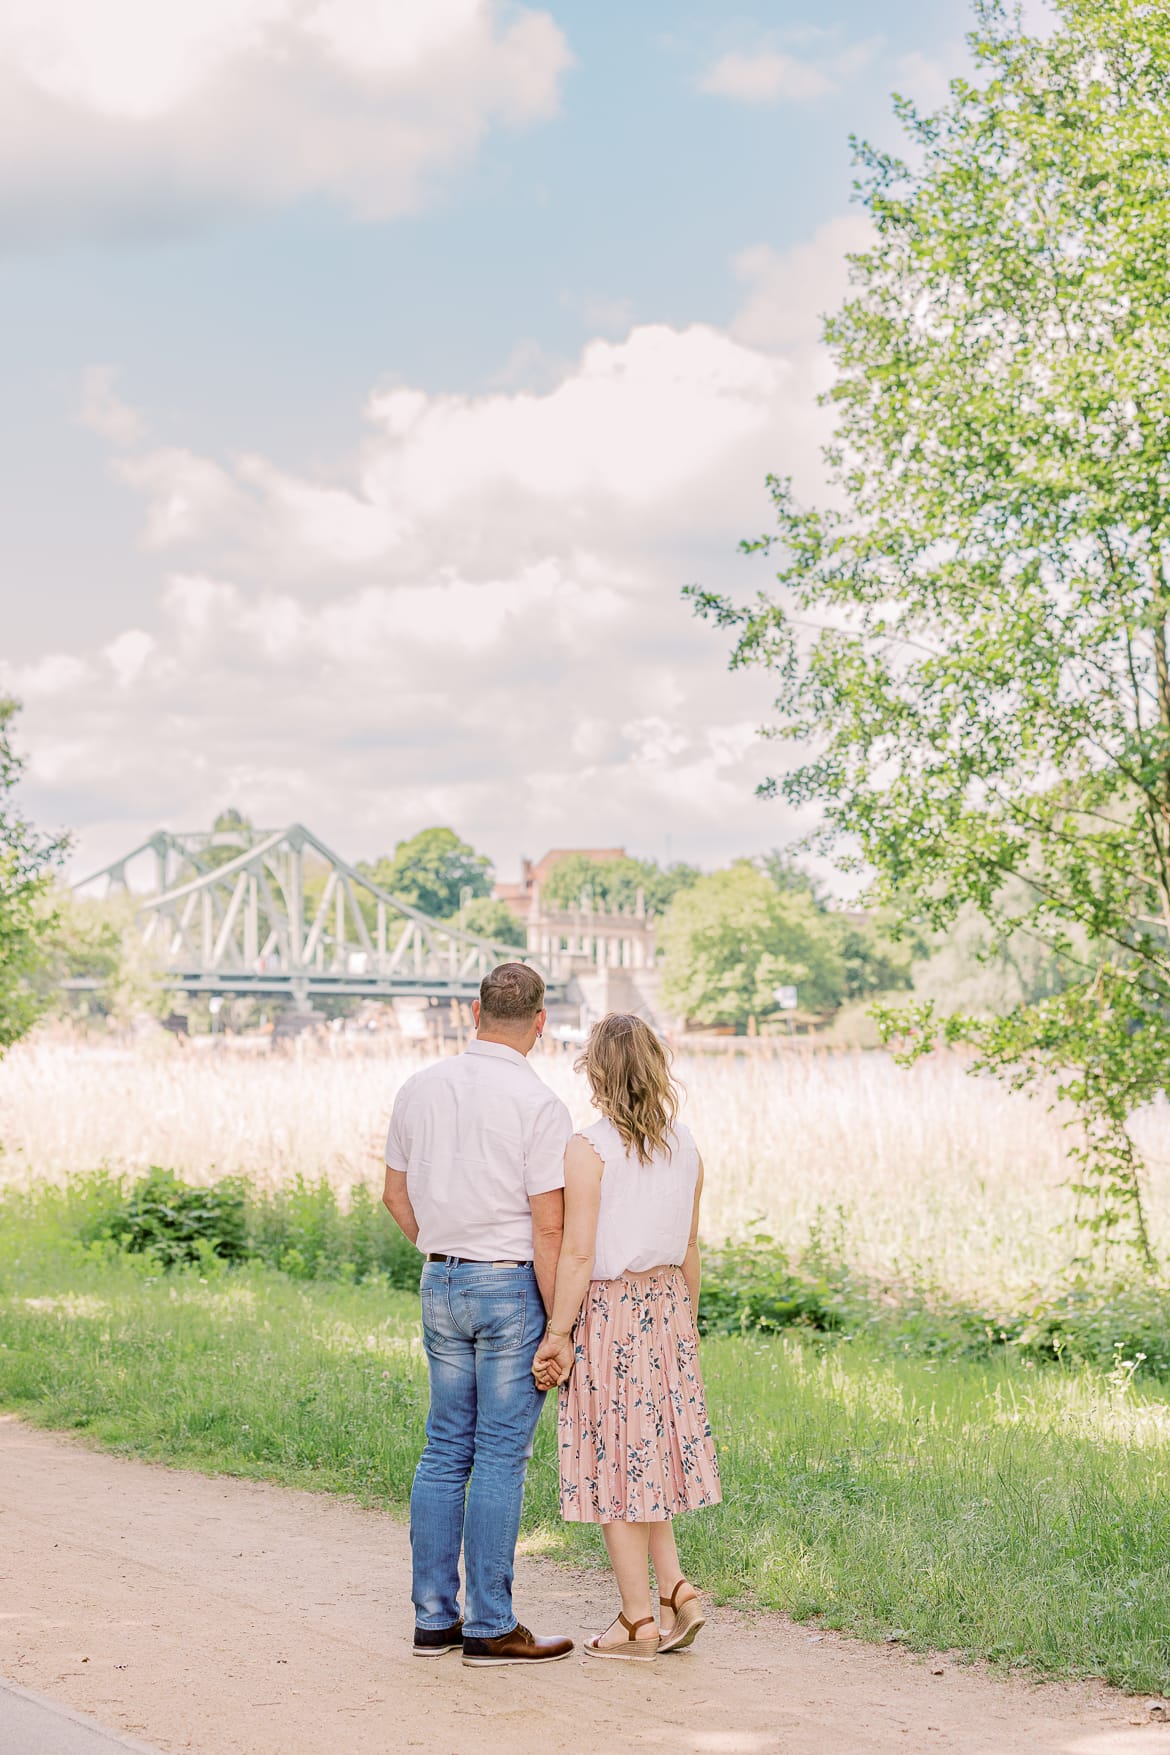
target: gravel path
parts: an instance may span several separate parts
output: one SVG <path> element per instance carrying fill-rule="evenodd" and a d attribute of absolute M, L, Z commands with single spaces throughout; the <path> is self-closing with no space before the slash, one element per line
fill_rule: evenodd
<path fill-rule="evenodd" d="M 1097 1687 L 1040 1685 L 815 1633 L 779 1618 L 716 1610 L 694 1650 L 642 1667 L 597 1664 L 578 1655 L 535 1672 L 464 1670 L 456 1655 L 425 1663 L 411 1658 L 406 1530 L 390 1517 L 336 1499 L 118 1459 L 0 1416 L 0 1675 L 170 1752 L 204 1755 L 379 1755 L 413 1749 L 436 1755 L 622 1755 L 634 1750 L 684 1755 L 884 1755 L 944 1751 L 957 1755 L 1170 1755 L 1170 1728 L 1148 1723 L 1148 1705 Z M 519 1565 L 517 1600 L 520 1617 L 540 1631 L 582 1635 L 610 1618 L 611 1605 L 604 1578 L 528 1558 Z"/>

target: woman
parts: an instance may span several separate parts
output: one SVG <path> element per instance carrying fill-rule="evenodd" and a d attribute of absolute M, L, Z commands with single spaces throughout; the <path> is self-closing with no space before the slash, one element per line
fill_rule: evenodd
<path fill-rule="evenodd" d="M 598 1658 L 645 1659 L 690 1645 L 705 1622 L 697 1594 L 681 1573 L 672 1525 L 674 1514 L 720 1501 L 718 1466 L 707 1417 L 694 1320 L 700 1281 L 698 1230 L 703 1168 L 690 1130 L 677 1121 L 678 1096 L 663 1045 L 639 1017 L 610 1013 L 594 1027 L 580 1061 L 602 1119 L 571 1139 L 565 1157 L 565 1230 L 548 1330 L 532 1366 L 540 1388 L 561 1383 L 558 1423 L 562 1516 L 569 1521 L 600 1522 L 621 1598 L 621 1612 L 609 1628 L 585 1645 Z M 647 1561 L 653 1562 L 662 1613 L 660 1628 L 651 1606 Z"/>

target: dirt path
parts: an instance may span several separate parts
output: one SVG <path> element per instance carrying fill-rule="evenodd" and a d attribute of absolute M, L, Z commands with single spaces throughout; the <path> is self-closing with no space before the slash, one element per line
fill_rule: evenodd
<path fill-rule="evenodd" d="M 780 1619 L 717 1611 L 695 1650 L 635 1671 L 574 1657 L 533 1673 L 464 1670 L 456 1655 L 425 1664 L 410 1657 L 407 1533 L 389 1517 L 331 1499 L 112 1458 L 0 1416 L 0 1673 L 170 1751 L 214 1755 L 377 1755 L 414 1749 L 433 1755 L 619 1755 L 638 1750 L 687 1755 L 876 1755 L 945 1751 L 966 1755 L 1170 1755 L 1170 1729 L 1143 1723 L 1147 1706 L 1101 1689 L 1008 1682 L 954 1664 L 818 1635 Z M 521 1616 L 539 1629 L 580 1635 L 609 1617 L 605 1580 L 530 1559 L 520 1564 L 517 1601 Z"/>

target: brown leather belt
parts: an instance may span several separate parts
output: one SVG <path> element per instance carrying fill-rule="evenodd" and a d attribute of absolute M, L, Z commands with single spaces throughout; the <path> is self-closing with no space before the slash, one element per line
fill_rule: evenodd
<path fill-rule="evenodd" d="M 502 1269 L 512 1269 L 532 1266 L 531 1261 L 481 1261 L 470 1258 L 461 1258 L 433 1252 L 427 1255 L 426 1261 L 444 1263 L 451 1265 L 469 1265 Z"/>

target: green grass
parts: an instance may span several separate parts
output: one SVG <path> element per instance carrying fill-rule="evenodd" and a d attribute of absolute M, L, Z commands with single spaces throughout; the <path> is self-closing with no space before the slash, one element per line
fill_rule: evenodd
<path fill-rule="evenodd" d="M 780 1336 L 708 1338 L 702 1352 L 726 1487 L 723 1507 L 682 1520 L 679 1538 L 690 1573 L 720 1599 L 760 1604 L 875 1639 L 889 1636 L 1061 1674 L 1097 1674 L 1126 1688 L 1170 1692 L 1170 1399 L 1119 1371 L 1035 1366 L 1007 1354 L 981 1362 L 903 1357 L 871 1339 L 824 1341 L 792 1331 Z M 37 1223 L 8 1224 L 0 1235 L 0 1403 L 49 1428 L 83 1429 L 109 1450 L 356 1496 L 364 1501 L 402 1507 L 421 1441 L 427 1394 L 412 1297 L 386 1284 L 297 1279 L 257 1260 L 229 1269 L 213 1259 L 167 1274 L 148 1256 L 66 1238 L 44 1212 Z M 598 1531 L 558 1522 L 552 1410 L 542 1419 L 526 1505 L 528 1547 L 574 1560 L 600 1559 Z"/>
<path fill-rule="evenodd" d="M 853 1271 L 848 1229 L 840 1212 L 831 1219 L 819 1215 L 802 1250 L 793 1256 L 781 1242 L 753 1226 L 743 1239 L 706 1251 L 698 1324 L 702 1334 L 741 1335 L 776 1333 L 789 1327 L 869 1340 L 883 1352 L 937 1359 L 988 1360 L 1005 1350 L 1037 1363 L 1089 1364 L 1107 1369 L 1119 1359 L 1136 1361 L 1146 1374 L 1170 1379 L 1170 1283 L 1141 1271 L 1133 1261 L 1070 1269 L 1053 1283 L 1018 1295 L 1011 1305 L 976 1305 L 956 1299 L 912 1264 L 896 1279 L 882 1281 Z M 231 1176 L 204 1187 L 185 1183 L 171 1170 L 155 1167 L 136 1180 L 101 1170 L 24 1190 L 0 1189 L 0 1230 L 115 1244 L 130 1254 L 147 1254 L 163 1267 L 222 1262 L 264 1261 L 296 1280 L 382 1281 L 401 1290 L 417 1286 L 418 1256 L 363 1185 L 342 1201 L 326 1179 L 297 1176 L 285 1186 L 267 1190 Z"/>

